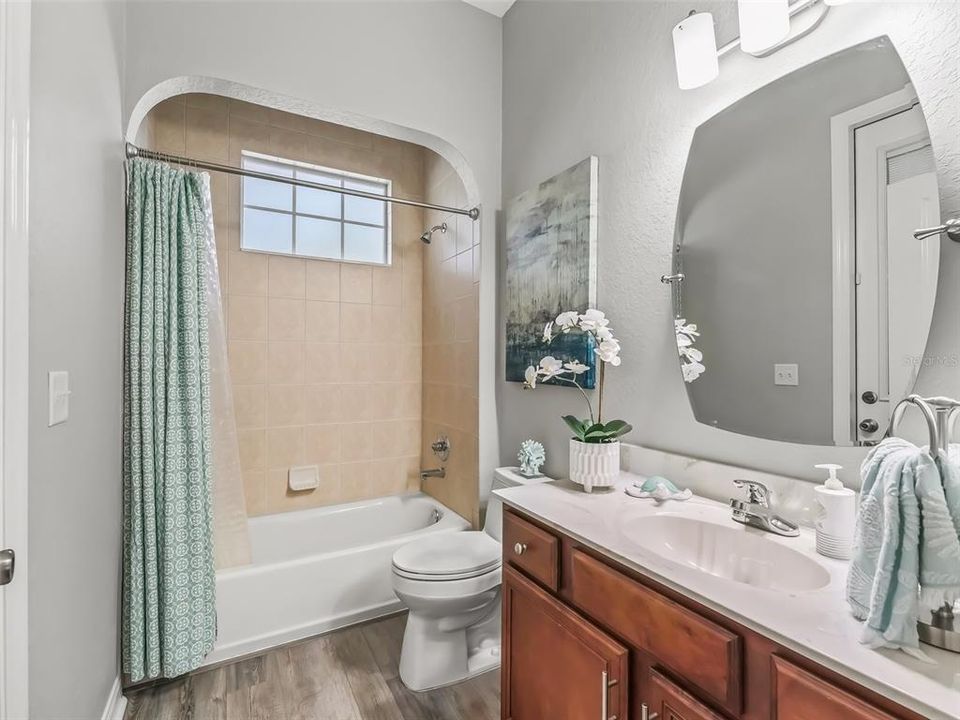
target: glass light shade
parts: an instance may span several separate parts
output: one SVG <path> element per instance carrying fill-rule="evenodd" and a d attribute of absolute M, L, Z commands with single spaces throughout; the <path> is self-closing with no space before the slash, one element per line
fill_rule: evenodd
<path fill-rule="evenodd" d="M 673 38 L 678 84 L 681 89 L 692 89 L 705 85 L 717 77 L 719 73 L 719 66 L 714 23 L 712 14 L 704 12 L 690 15 L 675 26 L 673 30 Z"/>
<path fill-rule="evenodd" d="M 775 46 L 788 36 L 790 29 L 790 18 L 788 0 L 738 0 L 739 14 L 740 46 L 744 52 L 752 54 L 761 53 Z"/>

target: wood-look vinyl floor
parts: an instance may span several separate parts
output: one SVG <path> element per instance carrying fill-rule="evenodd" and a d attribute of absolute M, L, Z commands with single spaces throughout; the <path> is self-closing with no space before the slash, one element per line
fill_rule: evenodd
<path fill-rule="evenodd" d="M 499 720 L 499 672 L 493 671 L 461 683 L 430 692 L 416 693 L 405 688 L 398 675 L 400 649 L 406 616 L 399 615 L 324 635 L 299 643 L 269 651 L 262 655 L 192 674 L 173 682 L 139 691 L 130 695 L 125 720 Z"/>

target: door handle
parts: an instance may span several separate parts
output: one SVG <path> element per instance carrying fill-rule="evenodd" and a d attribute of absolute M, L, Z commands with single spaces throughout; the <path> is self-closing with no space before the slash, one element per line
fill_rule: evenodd
<path fill-rule="evenodd" d="M 607 671 L 601 672 L 602 684 L 601 707 L 601 720 L 618 720 L 616 715 L 608 717 L 608 697 L 609 689 L 617 684 L 618 680 L 609 680 Z"/>
<path fill-rule="evenodd" d="M 8 584 L 13 580 L 15 567 L 15 552 L 11 549 L 0 550 L 0 586 Z"/>
<path fill-rule="evenodd" d="M 655 712 L 650 714 L 648 706 L 644 703 L 641 707 L 641 716 L 640 720 L 656 720 L 659 718 L 659 714 Z"/>
<path fill-rule="evenodd" d="M 879 429 L 879 423 L 874 419 L 869 418 L 864 420 L 859 423 L 859 427 L 863 432 L 868 433 L 876 433 Z"/>

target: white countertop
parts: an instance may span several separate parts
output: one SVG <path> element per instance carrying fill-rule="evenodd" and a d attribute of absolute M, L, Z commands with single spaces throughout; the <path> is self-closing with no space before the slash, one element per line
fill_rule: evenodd
<path fill-rule="evenodd" d="M 615 488 L 588 494 L 566 480 L 495 491 L 506 504 L 576 539 L 604 555 L 728 617 L 932 720 L 960 720 L 960 655 L 924 645 L 921 647 L 935 662 L 928 665 L 899 651 L 871 649 L 859 643 L 860 623 L 850 615 L 844 597 L 847 563 L 829 559 L 816 553 L 814 533 L 803 529 L 799 538 L 783 538 L 760 531 L 765 539 L 785 545 L 814 559 L 830 573 L 830 584 L 819 590 L 799 592 L 768 590 L 718 577 L 667 559 L 631 541 L 623 531 L 626 522 L 666 511 L 706 517 L 713 523 L 719 516 L 717 510 L 725 505 L 697 497 L 685 502 L 670 501 L 661 505 L 625 495 L 624 486 L 643 477 L 624 472 Z M 732 528 L 745 528 L 729 519 L 728 509 L 725 518 Z"/>

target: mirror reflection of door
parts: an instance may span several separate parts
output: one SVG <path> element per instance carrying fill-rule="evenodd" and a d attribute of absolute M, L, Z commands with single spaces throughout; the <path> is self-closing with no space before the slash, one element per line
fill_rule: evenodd
<path fill-rule="evenodd" d="M 856 314 L 855 351 L 855 437 L 861 442 L 878 441 L 888 424 L 892 406 L 912 391 L 925 349 L 930 325 L 916 322 L 917 317 L 929 317 L 933 309 L 939 260 L 939 238 L 913 239 L 913 229 L 938 224 L 940 215 L 937 178 L 931 144 L 922 112 L 917 104 L 854 130 Z"/>

